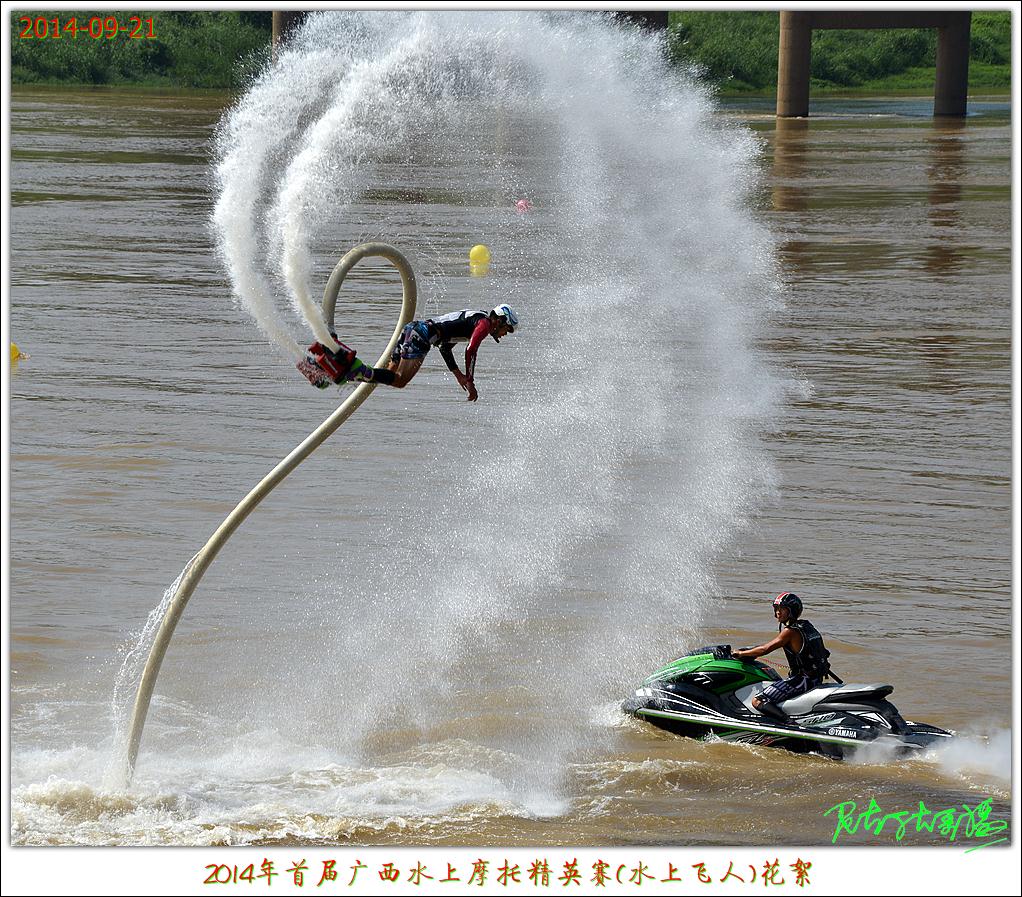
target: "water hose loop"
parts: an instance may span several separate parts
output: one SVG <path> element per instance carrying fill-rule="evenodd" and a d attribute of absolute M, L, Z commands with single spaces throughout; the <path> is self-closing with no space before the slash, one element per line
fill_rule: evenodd
<path fill-rule="evenodd" d="M 131 784 L 145 722 L 159 670 L 174 631 L 188 601 L 209 565 L 232 534 L 263 499 L 304 460 L 344 423 L 375 389 L 375 383 L 361 383 L 334 412 L 299 445 L 270 471 L 239 503 L 185 567 L 153 642 L 136 694 L 128 736 L 124 776 L 125 784 Z M 324 291 L 323 312 L 326 323 L 333 331 L 337 297 L 346 276 L 357 263 L 366 257 L 381 257 L 392 263 L 400 273 L 402 284 L 402 306 L 399 318 L 390 340 L 375 366 L 386 366 L 405 325 L 413 319 L 417 300 L 417 286 L 411 265 L 401 252 L 389 244 L 370 241 L 354 247 L 340 259 L 332 272 Z"/>

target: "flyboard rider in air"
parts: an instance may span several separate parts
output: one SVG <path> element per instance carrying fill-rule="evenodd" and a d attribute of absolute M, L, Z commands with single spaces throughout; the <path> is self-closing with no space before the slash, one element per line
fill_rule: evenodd
<path fill-rule="evenodd" d="M 436 347 L 459 384 L 468 394 L 468 401 L 477 401 L 478 395 L 474 382 L 476 353 L 483 340 L 489 335 L 496 342 L 519 327 L 518 316 L 508 304 L 501 304 L 490 311 L 465 309 L 427 320 L 415 320 L 406 325 L 386 368 L 374 368 L 357 359 L 356 351 L 341 343 L 335 353 L 318 343 L 313 344 L 297 367 L 312 384 L 320 389 L 350 381 L 369 382 L 403 388 L 413 379 L 431 348 Z M 461 372 L 453 353 L 454 344 L 466 342 L 465 371 Z"/>

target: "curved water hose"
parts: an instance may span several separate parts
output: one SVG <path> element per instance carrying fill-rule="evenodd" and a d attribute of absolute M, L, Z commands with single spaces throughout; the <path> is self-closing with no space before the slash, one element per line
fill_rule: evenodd
<path fill-rule="evenodd" d="M 194 589 L 222 546 L 257 505 L 286 477 L 339 427 L 356 410 L 375 388 L 374 383 L 362 383 L 352 393 L 326 420 L 259 482 L 237 506 L 213 534 L 205 545 L 188 563 L 180 578 L 177 589 L 170 601 L 156 636 L 137 690 L 129 732 L 125 776 L 126 783 L 130 783 L 147 714 L 159 669 L 176 626 Z M 375 366 L 386 365 L 405 325 L 414 317 L 417 297 L 417 289 L 413 271 L 407 259 L 394 247 L 383 242 L 362 243 L 347 253 L 335 266 L 324 292 L 323 309 L 326 322 L 333 331 L 337 296 L 346 275 L 363 257 L 378 256 L 390 261 L 399 271 L 402 281 L 402 305 L 401 314 L 389 343 Z"/>

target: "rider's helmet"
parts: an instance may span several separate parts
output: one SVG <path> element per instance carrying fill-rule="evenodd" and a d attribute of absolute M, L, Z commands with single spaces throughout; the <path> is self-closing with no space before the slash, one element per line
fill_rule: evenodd
<path fill-rule="evenodd" d="M 797 618 L 802 614 L 803 606 L 801 599 L 796 594 L 789 592 L 784 592 L 777 595 L 773 601 L 773 606 L 775 610 L 779 607 L 783 607 L 788 608 L 792 618 Z"/>
<path fill-rule="evenodd" d="M 518 316 L 510 306 L 506 304 L 502 304 L 497 306 L 492 310 L 491 314 L 504 319 L 508 326 L 511 333 L 515 332 L 519 325 L 519 320 Z"/>

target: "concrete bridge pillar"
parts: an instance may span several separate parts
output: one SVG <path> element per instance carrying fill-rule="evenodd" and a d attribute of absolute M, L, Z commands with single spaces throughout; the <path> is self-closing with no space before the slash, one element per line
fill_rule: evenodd
<path fill-rule="evenodd" d="M 811 13 L 780 11 L 780 19 L 776 113 L 778 117 L 807 117 L 809 113 L 809 98 L 812 24 Z"/>
<path fill-rule="evenodd" d="M 965 116 L 967 110 L 968 75 L 971 28 L 971 13 L 957 15 L 958 21 L 938 29 L 936 60 L 936 79 L 934 99 L 934 116 Z"/>

